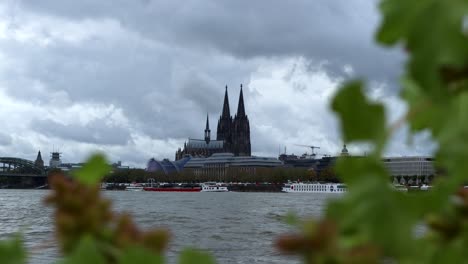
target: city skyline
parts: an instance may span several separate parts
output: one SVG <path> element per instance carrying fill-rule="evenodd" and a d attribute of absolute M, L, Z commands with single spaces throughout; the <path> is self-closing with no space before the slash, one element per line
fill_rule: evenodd
<path fill-rule="evenodd" d="M 201 137 L 207 112 L 212 117 L 219 115 L 219 102 L 226 84 L 231 94 L 239 94 L 238 84 L 243 83 L 247 110 L 251 124 L 252 155 L 276 157 L 286 146 L 289 153 L 301 154 L 309 150 L 294 145 L 319 145 L 321 153 L 333 154 L 339 151 L 342 145 L 336 120 L 328 108 L 328 102 L 342 80 L 362 76 L 370 80 L 368 93 L 375 99 L 384 101 L 389 108 L 388 117 L 393 121 L 404 113 L 405 107 L 397 97 L 399 69 L 405 56 L 401 50 L 385 50 L 372 43 L 378 20 L 375 1 L 297 1 L 290 3 L 263 1 L 248 2 L 214 1 L 194 1 L 181 7 L 175 3 L 152 1 L 113 4 L 109 1 L 90 2 L 62 1 L 7 1 L 0 4 L 0 97 L 2 101 L 0 117 L 8 121 L 0 134 L 0 156 L 17 156 L 33 160 L 40 149 L 46 158 L 53 148 L 61 150 L 64 162 L 81 162 L 93 151 L 105 151 L 110 161 L 122 160 L 130 165 L 143 167 L 149 158 L 171 158 L 188 136 Z M 415 147 L 405 147 L 406 135 L 404 129 L 397 133 L 387 151 L 388 155 L 430 155 L 431 143 L 427 140 L 415 140 Z M 350 151 L 364 151 L 361 146 L 351 146 Z M 235 97 L 230 99 L 230 105 L 236 105 Z"/>

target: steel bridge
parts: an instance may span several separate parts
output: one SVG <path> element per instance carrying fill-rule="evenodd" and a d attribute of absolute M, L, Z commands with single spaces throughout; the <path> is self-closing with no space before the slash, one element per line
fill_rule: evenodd
<path fill-rule="evenodd" d="M 27 160 L 19 158 L 11 157 L 0 157 L 0 176 L 11 176 L 42 177 L 46 177 L 47 174 L 44 168 L 36 166 L 34 162 Z"/>
<path fill-rule="evenodd" d="M 0 157 L 0 189 L 7 188 L 37 188 L 47 186 L 47 172 L 45 169 L 35 165 L 35 163 L 31 161 L 19 158 L 11 157 Z"/>

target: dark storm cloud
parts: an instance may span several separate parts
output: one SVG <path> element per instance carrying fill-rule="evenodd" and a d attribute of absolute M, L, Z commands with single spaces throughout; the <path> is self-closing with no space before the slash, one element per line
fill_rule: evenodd
<path fill-rule="evenodd" d="M 377 1 L 361 0 L 331 0 L 312 1 L 308 0 L 286 1 L 273 0 L 245 1 L 193 0 L 182 3 L 170 1 L 74 1 L 31 0 L 22 2 L 24 6 L 37 11 L 78 19 L 94 17 L 117 19 L 123 25 L 148 37 L 172 43 L 174 45 L 205 50 L 214 49 L 242 58 L 249 58 L 261 56 L 303 56 L 318 61 L 327 61 L 324 65 L 330 74 L 343 75 L 343 65 L 350 65 L 358 76 L 364 76 L 380 82 L 385 81 L 395 82 L 404 56 L 398 51 L 388 51 L 378 47 L 373 42 L 373 33 L 378 22 L 376 7 Z"/>
<path fill-rule="evenodd" d="M 105 124 L 105 120 L 96 120 L 82 126 L 74 124 L 68 125 L 61 124 L 51 120 L 35 120 L 32 125 L 36 130 L 36 131 L 45 135 L 45 136 L 71 140 L 82 143 L 86 143 L 108 145 L 126 145 L 131 139 L 129 131 L 124 128 Z"/>
<path fill-rule="evenodd" d="M 212 78 L 199 72 L 191 71 L 179 74 L 175 82 L 176 88 L 178 92 L 180 97 L 185 99 L 194 103 L 194 105 L 199 107 L 201 111 L 204 111 L 208 113 L 214 113 L 219 111 L 220 107 L 219 99 L 224 97 L 223 96 L 221 85 Z"/>
<path fill-rule="evenodd" d="M 225 84 L 229 86 L 231 114 L 237 110 L 239 84 L 243 83 L 247 114 L 251 120 L 252 151 L 275 156 L 279 144 L 329 144 L 331 150 L 339 140 L 333 117 L 325 115 L 327 98 L 320 94 L 322 90 L 334 90 L 323 83 L 331 83 L 335 86 L 350 76 L 365 76 L 394 95 L 399 66 L 404 56 L 400 51 L 386 51 L 373 44 L 373 32 L 377 24 L 376 0 L 298 0 L 292 1 L 272 0 L 240 1 L 216 0 L 162 1 L 94 0 L 8 0 L 0 4 L 0 89 L 13 100 L 30 103 L 43 110 L 32 118 L 31 127 L 35 126 L 41 135 L 71 140 L 105 146 L 112 154 L 133 158 L 133 163 L 141 163 L 141 157 L 158 151 L 170 156 L 186 138 L 202 138 L 207 112 L 210 117 L 212 135 L 216 134 L 216 123 L 221 111 Z M 67 120 L 68 126 L 52 121 L 57 119 L 56 109 L 84 105 L 99 106 L 94 109 L 78 108 L 87 119 L 108 106 L 118 110 L 128 126 L 116 127 L 96 122 L 83 125 L 76 120 Z M 89 150 L 87 144 L 70 144 L 70 152 L 83 153 Z M 322 74 L 325 70 L 327 76 L 322 83 L 308 77 Z M 39 135 L 33 147 L 50 143 Z M 128 156 L 123 153 L 129 149 L 140 153 Z M 151 144 L 152 149 L 140 152 Z M 291 61 L 298 65 L 290 67 Z"/>

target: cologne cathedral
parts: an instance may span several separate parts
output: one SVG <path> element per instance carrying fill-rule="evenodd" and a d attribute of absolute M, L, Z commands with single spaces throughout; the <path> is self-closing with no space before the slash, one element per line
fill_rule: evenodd
<path fill-rule="evenodd" d="M 217 125 L 217 129 L 216 140 L 211 140 L 211 131 L 209 127 L 209 120 L 207 115 L 206 126 L 204 135 L 204 139 L 193 139 L 189 138 L 188 142 L 185 142 L 183 149 L 178 149 L 175 156 L 175 160 L 179 160 L 188 155 L 195 157 L 208 157 L 215 153 L 229 152 L 234 154 L 236 156 L 251 156 L 250 131 L 249 121 L 245 112 L 242 87 L 241 85 L 237 111 L 237 113 L 233 118 L 230 113 L 229 101 L 228 97 L 227 86 L 226 87 L 222 112 Z"/>

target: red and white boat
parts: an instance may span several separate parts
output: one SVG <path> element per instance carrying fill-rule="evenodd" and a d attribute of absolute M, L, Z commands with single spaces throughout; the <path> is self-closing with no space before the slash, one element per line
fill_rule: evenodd
<path fill-rule="evenodd" d="M 208 182 L 200 184 L 202 188 L 201 192 L 229 192 L 228 188 L 227 187 L 220 183 L 212 182 Z"/>

